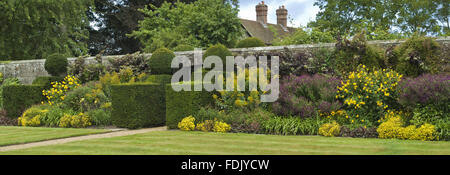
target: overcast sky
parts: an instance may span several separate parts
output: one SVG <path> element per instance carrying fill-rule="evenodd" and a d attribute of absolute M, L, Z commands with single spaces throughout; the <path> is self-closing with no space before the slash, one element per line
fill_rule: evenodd
<path fill-rule="evenodd" d="M 313 21 L 315 19 L 315 15 L 319 12 L 319 8 L 313 5 L 315 0 L 266 0 L 264 1 L 268 6 L 268 23 L 276 24 L 277 20 L 276 19 L 276 10 L 279 6 L 284 5 L 288 11 L 288 15 L 293 19 L 293 24 L 289 23 L 288 19 L 288 26 L 295 27 L 299 27 L 300 25 L 305 26 L 309 21 Z M 239 7 L 240 11 L 239 13 L 239 17 L 244 19 L 255 20 L 256 22 L 256 13 L 255 6 L 262 0 L 239 0 Z"/>

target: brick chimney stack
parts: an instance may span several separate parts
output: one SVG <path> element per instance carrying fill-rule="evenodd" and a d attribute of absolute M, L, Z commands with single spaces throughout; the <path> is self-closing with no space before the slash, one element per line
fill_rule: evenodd
<path fill-rule="evenodd" d="M 276 10 L 277 19 L 277 23 L 278 25 L 282 25 L 283 27 L 287 27 L 287 18 L 288 12 L 284 5 L 280 7 L 278 7 L 280 8 Z"/>
<path fill-rule="evenodd" d="M 267 17 L 268 7 L 265 3 L 264 5 L 264 1 L 262 1 L 262 2 L 257 5 L 256 4 L 256 9 L 257 21 L 265 25 L 266 23 L 267 25 Z"/>

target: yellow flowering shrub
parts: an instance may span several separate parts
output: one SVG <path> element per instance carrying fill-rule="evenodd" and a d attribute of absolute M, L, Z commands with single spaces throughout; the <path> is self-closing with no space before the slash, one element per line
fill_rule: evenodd
<path fill-rule="evenodd" d="M 370 70 L 363 65 L 359 65 L 356 72 L 350 72 L 341 83 L 341 84 L 338 88 L 336 98 L 342 100 L 348 116 L 347 120 L 341 120 L 346 124 L 357 127 L 377 125 L 377 121 L 381 118 L 386 111 L 397 105 L 396 96 L 397 98 L 397 86 L 402 77 L 402 76 L 394 71 L 385 69 L 381 70 Z"/>
<path fill-rule="evenodd" d="M 215 121 L 211 120 L 204 120 L 206 121 L 197 124 L 196 129 L 196 130 L 206 132 L 213 131 L 215 123 Z"/>
<path fill-rule="evenodd" d="M 340 134 L 340 125 L 334 121 L 332 122 L 334 123 L 327 123 L 322 125 L 319 129 L 319 135 L 321 135 L 331 137 L 339 136 Z"/>
<path fill-rule="evenodd" d="M 383 138 L 387 139 L 392 138 L 400 139 L 419 140 L 438 140 L 438 138 L 435 126 L 430 124 L 424 124 L 417 128 L 413 125 L 408 126 L 403 128 L 403 124 L 400 113 L 391 112 L 386 115 L 387 118 L 383 118 L 384 122 L 380 124 L 377 129 L 378 135 L 379 133 L 379 138 Z"/>
<path fill-rule="evenodd" d="M 220 96 L 216 95 L 213 95 L 216 105 L 222 110 L 229 110 L 233 108 L 238 108 L 251 110 L 254 109 L 262 104 L 259 97 L 263 94 L 268 93 L 267 91 L 262 91 L 261 87 L 254 89 L 249 89 L 249 84 L 254 83 L 259 86 L 258 82 L 259 76 L 259 71 L 263 71 L 262 69 L 256 68 L 256 70 L 252 71 L 247 68 L 243 72 L 245 76 L 245 91 L 238 91 L 239 84 L 238 83 L 238 75 L 235 74 L 233 79 L 234 83 L 234 91 L 227 91 L 226 88 L 222 91 L 218 91 L 220 94 Z M 270 70 L 267 70 L 267 74 L 263 78 L 269 81 L 270 75 Z M 222 80 L 225 88 L 226 84 L 226 80 L 221 76 L 218 81 Z M 257 80 L 250 78 L 250 76 L 258 78 Z M 256 75 L 253 74 L 256 73 Z"/>
<path fill-rule="evenodd" d="M 31 127 L 41 126 L 41 117 L 45 115 L 49 111 L 45 109 L 41 109 L 38 107 L 32 107 L 28 109 L 18 118 L 18 125 L 21 126 L 33 126 Z"/>
<path fill-rule="evenodd" d="M 42 93 L 47 99 L 47 103 L 50 105 L 53 105 L 64 100 L 65 97 L 67 92 L 76 88 L 80 86 L 80 80 L 74 76 L 70 75 L 67 75 L 62 82 L 52 82 L 52 88 L 49 90 L 43 90 Z M 44 104 L 44 102 L 41 103 Z"/>
<path fill-rule="evenodd" d="M 187 131 L 191 131 L 195 130 L 195 118 L 193 116 L 189 116 L 184 118 L 183 118 L 181 122 L 178 123 L 178 127 L 180 130 Z"/>
<path fill-rule="evenodd" d="M 221 133 L 229 132 L 231 130 L 231 126 L 228 124 L 224 122 L 219 121 L 215 121 L 214 127 L 213 130 L 215 132 L 223 132 Z"/>
<path fill-rule="evenodd" d="M 93 124 L 90 121 L 90 120 L 89 116 L 83 113 L 80 113 L 76 115 L 64 114 L 64 115 L 60 120 L 59 127 L 68 128 L 70 127 L 75 128 L 84 128 Z"/>

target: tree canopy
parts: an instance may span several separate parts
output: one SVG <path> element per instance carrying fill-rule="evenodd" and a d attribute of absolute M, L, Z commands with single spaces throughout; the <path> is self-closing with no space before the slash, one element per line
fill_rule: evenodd
<path fill-rule="evenodd" d="M 90 35 L 89 42 L 89 53 L 93 55 L 97 54 L 103 50 L 105 54 L 112 55 L 133 53 L 141 49 L 141 43 L 136 39 L 132 37 L 128 37 L 125 35 L 129 34 L 138 29 L 138 21 L 143 20 L 145 15 L 139 10 L 147 7 L 145 6 L 151 4 L 159 8 L 164 2 L 171 3 L 177 2 L 177 0 L 94 0 L 94 7 L 88 13 L 89 20 L 92 24 L 89 30 Z M 196 0 L 178 0 L 181 2 L 190 3 Z"/>
<path fill-rule="evenodd" d="M 79 0 L 75 1 L 71 0 L 8 0 L 4 1 L 0 1 L 0 60 L 42 59 L 52 54 L 57 53 L 63 54 L 69 56 L 78 56 L 87 53 L 87 46 L 86 41 L 89 35 L 87 29 L 89 23 L 86 16 L 86 12 L 92 4 L 92 0 Z"/>
<path fill-rule="evenodd" d="M 330 31 L 336 35 L 353 35 L 363 29 L 369 30 L 381 32 L 400 33 L 409 36 L 417 32 L 422 34 L 441 35 L 449 35 L 449 8 L 450 0 L 398 0 L 394 1 L 388 0 L 375 0 L 371 1 L 363 0 L 351 0 L 347 1 L 335 0 L 317 0 L 314 5 L 319 7 L 321 11 L 316 15 L 316 21 L 309 23 L 309 27 L 316 27 L 323 31 Z"/>
<path fill-rule="evenodd" d="M 182 2 L 170 3 L 164 3 L 158 8 L 152 4 L 141 10 L 146 16 L 143 20 L 139 22 L 139 29 L 133 32 L 130 36 L 139 39 L 144 44 L 146 52 L 151 52 L 161 47 L 173 48 L 180 44 L 187 44 L 198 47 L 206 47 L 215 44 L 220 43 L 230 47 L 234 45 L 239 37 L 242 36 L 242 30 L 240 26 L 240 21 L 237 15 L 238 11 L 237 7 L 233 1 L 213 0 L 199 0 L 188 5 Z"/>

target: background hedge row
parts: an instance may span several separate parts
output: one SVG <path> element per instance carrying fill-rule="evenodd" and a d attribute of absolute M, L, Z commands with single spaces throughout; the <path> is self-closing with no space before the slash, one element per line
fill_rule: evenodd
<path fill-rule="evenodd" d="M 10 86 L 5 86 L 3 90 L 4 109 L 7 111 L 7 117 L 13 118 L 17 118 L 21 115 L 23 111 L 35 104 L 39 104 L 40 102 L 45 100 L 43 94 L 42 96 L 42 91 L 45 89 L 45 85 L 12 85 Z"/>

